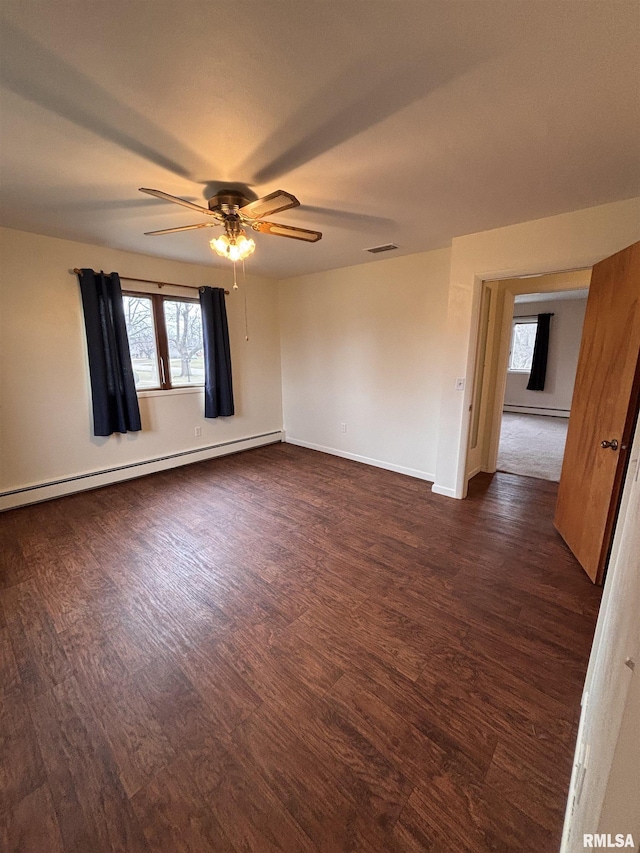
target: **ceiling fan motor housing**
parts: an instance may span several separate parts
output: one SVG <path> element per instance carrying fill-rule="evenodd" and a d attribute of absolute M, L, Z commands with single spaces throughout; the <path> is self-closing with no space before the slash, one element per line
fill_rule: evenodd
<path fill-rule="evenodd" d="M 213 211 L 220 211 L 224 213 L 234 213 L 240 208 L 249 203 L 249 201 L 241 192 L 230 189 L 224 189 L 220 191 L 208 201 L 209 209 Z"/>

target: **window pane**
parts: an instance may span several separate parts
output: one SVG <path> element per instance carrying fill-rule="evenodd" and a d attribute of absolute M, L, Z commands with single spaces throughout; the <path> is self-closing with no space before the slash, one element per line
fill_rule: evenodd
<path fill-rule="evenodd" d="M 169 351 L 170 371 L 171 383 L 173 387 L 204 384 L 204 365 L 201 311 L 199 303 L 164 299 L 164 309 Z"/>
<path fill-rule="evenodd" d="M 537 322 L 530 322 L 528 323 L 515 323 L 514 327 L 512 345 L 509 368 L 513 370 L 530 371 L 532 366 L 533 352 L 537 329 Z"/>
<path fill-rule="evenodd" d="M 123 295 L 124 311 L 136 388 L 140 389 L 160 387 L 155 334 L 151 298 Z"/>

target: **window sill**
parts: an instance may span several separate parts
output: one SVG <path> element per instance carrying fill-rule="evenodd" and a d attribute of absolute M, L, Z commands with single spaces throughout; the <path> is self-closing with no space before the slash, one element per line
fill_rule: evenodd
<path fill-rule="evenodd" d="M 162 396 L 167 396 L 188 394 L 201 393 L 204 391 L 204 386 L 194 386 L 192 387 L 187 387 L 167 389 L 151 389 L 138 391 L 136 395 L 140 398 Z"/>
<path fill-rule="evenodd" d="M 523 369 L 525 370 L 517 369 L 509 369 L 508 368 L 507 373 L 512 374 L 526 375 L 530 374 L 531 370 L 529 369 Z"/>

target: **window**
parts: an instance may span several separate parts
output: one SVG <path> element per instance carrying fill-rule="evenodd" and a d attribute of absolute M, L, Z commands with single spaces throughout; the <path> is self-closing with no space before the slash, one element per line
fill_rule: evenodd
<path fill-rule="evenodd" d="M 530 373 L 532 365 L 533 354 L 537 330 L 537 319 L 514 318 L 508 369 L 511 372 L 517 372 Z"/>
<path fill-rule="evenodd" d="M 123 292 L 124 309 L 135 381 L 137 390 L 159 389 L 166 390 L 204 385 L 204 359 L 201 311 L 199 300 L 141 293 Z"/>

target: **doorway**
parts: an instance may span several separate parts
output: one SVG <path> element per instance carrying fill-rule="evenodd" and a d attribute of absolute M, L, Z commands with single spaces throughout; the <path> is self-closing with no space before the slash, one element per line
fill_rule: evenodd
<path fill-rule="evenodd" d="M 497 463 L 498 471 L 559 482 L 560 478 L 588 293 L 587 288 L 573 290 L 516 294 L 514 301 L 505 384 L 505 394 L 501 421 Z M 531 381 L 536 346 L 544 350 L 544 375 L 540 376 L 539 364 L 535 375 L 536 383 Z M 545 341 L 539 324 L 547 316 L 549 338 Z"/>
<path fill-rule="evenodd" d="M 559 480 L 568 419 L 591 270 L 587 268 L 577 271 L 484 282 L 480 310 L 480 320 L 471 409 L 470 436 L 466 464 L 467 480 L 481 471 L 492 473 L 502 469 L 520 475 Z M 518 330 L 525 332 L 523 339 L 530 343 L 535 339 L 534 328 L 539 313 L 552 313 L 549 337 L 548 379 L 542 391 L 528 391 L 526 387 L 530 368 L 527 361 L 513 360 L 514 324 L 525 326 L 525 320 L 532 328 Z"/>

